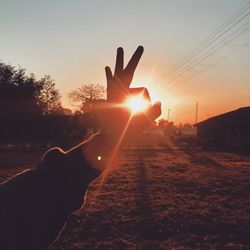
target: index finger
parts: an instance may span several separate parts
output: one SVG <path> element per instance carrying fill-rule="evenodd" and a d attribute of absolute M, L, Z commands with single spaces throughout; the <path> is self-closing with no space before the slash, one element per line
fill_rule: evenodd
<path fill-rule="evenodd" d="M 144 49 L 143 46 L 139 46 L 136 50 L 128 63 L 128 64 L 125 69 L 126 73 L 127 74 L 131 74 L 129 75 L 133 76 L 135 70 L 143 53 Z"/>
<path fill-rule="evenodd" d="M 144 87 L 139 87 L 137 88 L 129 88 L 129 95 L 131 96 L 135 96 L 139 95 L 143 97 L 143 98 L 149 102 L 151 102 L 151 100 L 148 90 Z"/>

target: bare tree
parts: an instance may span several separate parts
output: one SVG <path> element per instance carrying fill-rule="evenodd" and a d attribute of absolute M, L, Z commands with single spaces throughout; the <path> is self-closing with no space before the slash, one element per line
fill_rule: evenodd
<path fill-rule="evenodd" d="M 82 111 L 85 111 L 91 107 L 88 107 L 103 100 L 104 97 L 106 92 L 104 87 L 102 85 L 98 84 L 85 84 L 87 85 L 83 85 L 75 90 L 72 90 L 68 95 L 69 98 L 72 105 L 79 107 Z"/>

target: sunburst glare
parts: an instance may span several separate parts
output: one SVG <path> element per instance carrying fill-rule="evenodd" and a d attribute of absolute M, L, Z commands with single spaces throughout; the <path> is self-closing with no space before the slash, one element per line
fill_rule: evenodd
<path fill-rule="evenodd" d="M 137 95 L 135 96 L 131 96 L 126 100 L 125 104 L 127 108 L 129 108 L 132 113 L 132 114 L 139 113 L 145 111 L 150 104 L 151 103 L 147 100 L 141 95 Z"/>

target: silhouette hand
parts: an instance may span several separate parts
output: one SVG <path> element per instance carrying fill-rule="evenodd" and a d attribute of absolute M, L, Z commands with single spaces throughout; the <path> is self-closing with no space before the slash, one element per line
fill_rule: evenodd
<path fill-rule="evenodd" d="M 152 123 L 161 113 L 161 105 L 159 102 L 152 105 L 148 91 L 146 88 L 129 88 L 133 78 L 134 72 L 143 53 L 143 47 L 139 46 L 133 55 L 125 69 L 124 68 L 124 53 L 122 48 L 118 48 L 117 53 L 114 75 L 113 76 L 110 67 L 105 67 L 107 82 L 107 103 L 106 108 L 99 110 L 102 112 L 104 125 L 104 131 L 100 134 L 88 142 L 83 153 L 88 162 L 94 167 L 100 170 L 107 169 L 113 161 L 113 159 L 117 152 L 121 143 L 135 137 Z M 125 104 L 126 99 L 131 96 L 138 95 L 136 94 L 142 95 L 148 102 L 147 108 L 142 112 L 134 114 L 132 112 Z"/>
<path fill-rule="evenodd" d="M 143 53 L 143 47 L 139 46 L 133 55 L 128 64 L 124 69 L 124 53 L 122 47 L 118 48 L 117 52 L 115 68 L 114 75 L 109 67 L 105 67 L 107 82 L 107 100 L 110 104 L 110 108 L 106 113 L 105 120 L 106 126 L 104 132 L 115 139 L 117 138 L 121 138 L 122 134 L 124 134 L 123 139 L 127 139 L 132 136 L 136 136 L 140 132 L 141 132 L 157 118 L 161 113 L 161 105 L 159 102 L 152 105 L 148 91 L 146 88 L 129 88 L 132 81 L 135 70 Z M 124 102 L 129 96 L 137 94 L 142 94 L 149 104 L 146 110 L 142 112 L 136 114 L 132 114 L 130 110 L 124 106 Z"/>
<path fill-rule="evenodd" d="M 129 87 L 132 81 L 134 73 L 135 70 L 143 53 L 143 47 L 139 46 L 133 55 L 125 69 L 124 66 L 124 52 L 122 48 L 120 46 L 117 50 L 116 62 L 114 74 L 113 76 L 110 67 L 105 67 L 106 76 L 107 80 L 107 98 L 108 102 L 118 103 L 124 101 L 124 97 L 125 99 L 128 94 Z"/>

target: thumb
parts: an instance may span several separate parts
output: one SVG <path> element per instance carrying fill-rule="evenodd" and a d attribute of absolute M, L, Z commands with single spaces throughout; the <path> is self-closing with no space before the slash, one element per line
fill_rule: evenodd
<path fill-rule="evenodd" d="M 162 112 L 161 109 L 161 102 L 156 102 L 156 104 L 155 102 L 149 110 L 148 109 L 147 115 L 150 119 L 151 120 L 153 121 L 160 116 Z"/>

